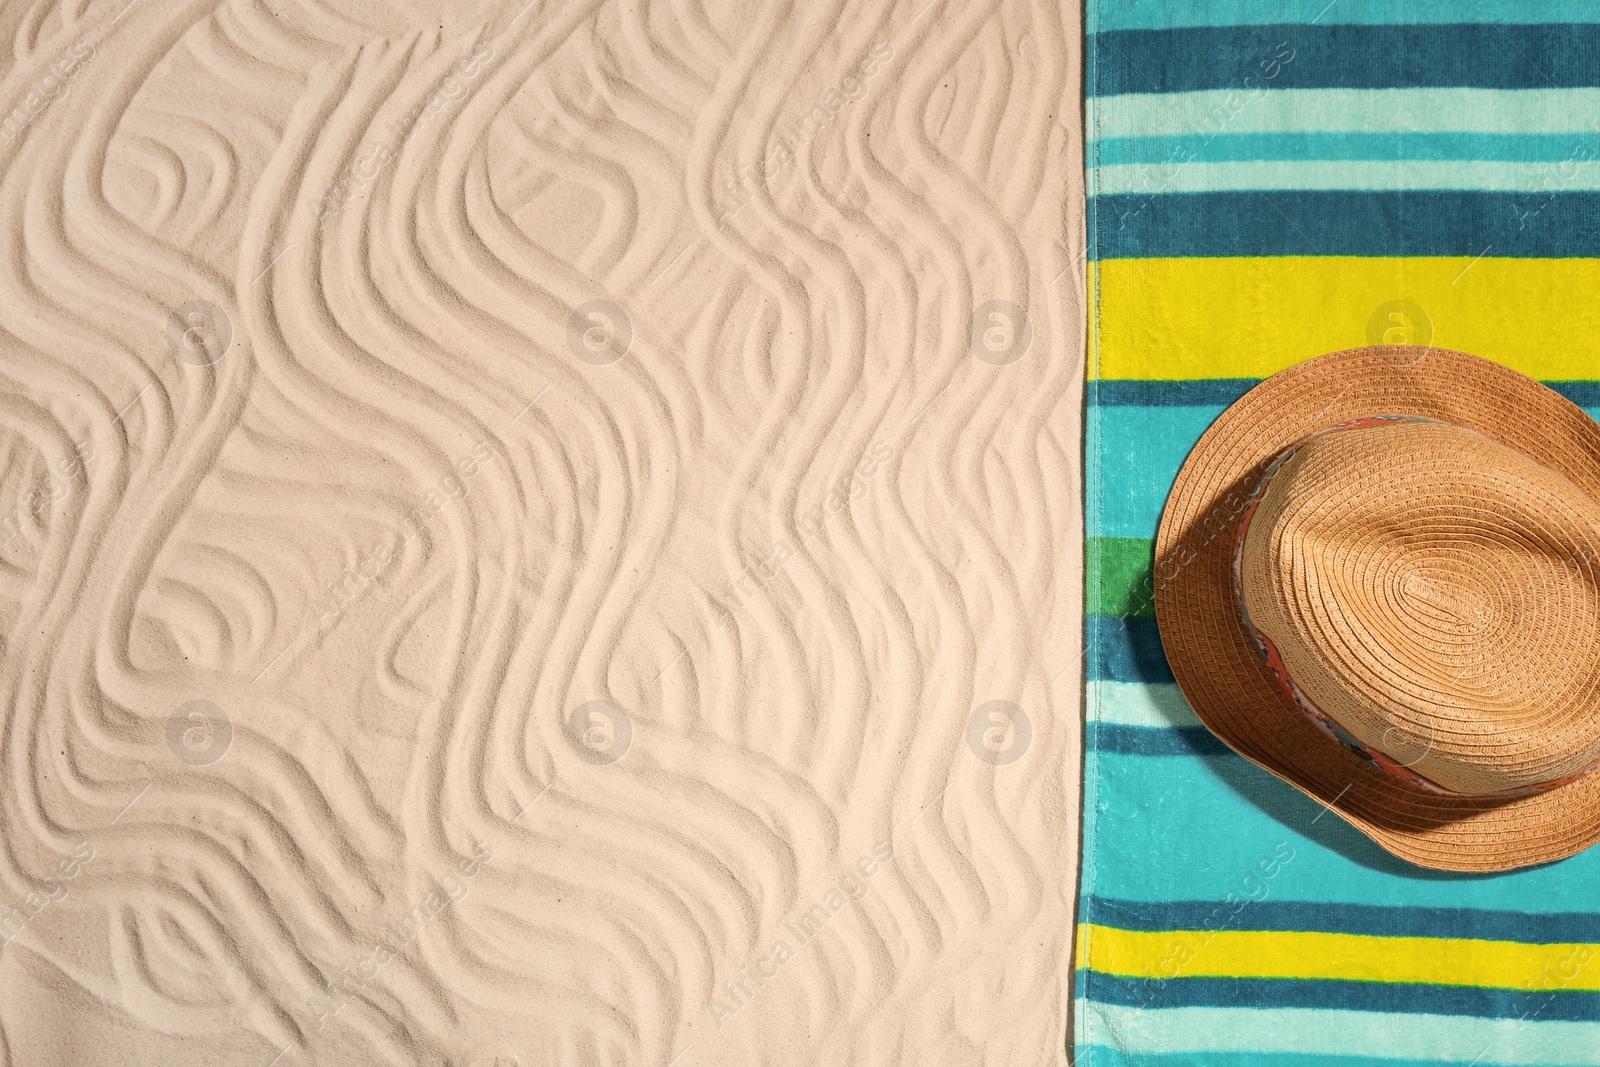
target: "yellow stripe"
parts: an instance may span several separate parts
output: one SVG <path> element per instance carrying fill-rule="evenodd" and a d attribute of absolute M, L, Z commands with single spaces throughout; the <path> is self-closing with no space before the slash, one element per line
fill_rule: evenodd
<path fill-rule="evenodd" d="M 1080 923 L 1077 963 L 1103 973 L 1145 978 L 1200 977 L 1334 979 L 1522 989 L 1600 990 L 1600 944 L 1535 945 L 1498 941 L 1377 936 L 1311 932 L 1221 931 L 1138 932 Z"/>
<path fill-rule="evenodd" d="M 1089 280 L 1097 326 L 1091 339 L 1091 377 L 1152 379 L 1264 377 L 1318 354 L 1364 345 L 1377 326 L 1391 329 L 1390 340 L 1400 340 L 1408 325 L 1405 316 L 1373 315 L 1393 301 L 1410 301 L 1432 320 L 1433 344 L 1493 359 L 1545 381 L 1600 377 L 1600 259 L 1509 259 L 1487 258 L 1394 258 L 1302 257 L 1109 260 L 1093 265 Z"/>

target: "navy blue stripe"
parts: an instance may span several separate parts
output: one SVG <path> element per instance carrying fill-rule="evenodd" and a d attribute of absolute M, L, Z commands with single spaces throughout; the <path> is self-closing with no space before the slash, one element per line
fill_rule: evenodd
<path fill-rule="evenodd" d="M 1147 979 L 1094 972 L 1093 995 L 1097 1002 L 1156 1009 L 1201 1006 L 1343 1009 L 1397 1014 L 1410 1013 L 1537 1021 L 1600 1021 L 1600 993 L 1571 989 L 1525 990 L 1418 984 L 1317 979 L 1246 979 L 1202 977 L 1167 979 Z"/>
<path fill-rule="evenodd" d="M 1174 727 L 1146 727 L 1123 724 L 1096 723 L 1088 730 L 1088 742 L 1093 751 L 1127 755 L 1212 757 L 1229 755 L 1232 751 L 1205 728 L 1196 726 Z"/>
<path fill-rule="evenodd" d="M 1588 380 L 1584 381 L 1551 381 L 1543 383 L 1557 391 L 1579 406 L 1588 409 L 1600 408 L 1600 381 Z"/>
<path fill-rule="evenodd" d="M 1468 935 L 1475 939 L 1517 942 L 1527 944 L 1585 944 L 1600 941 L 1600 917 L 1586 913 L 1541 914 L 1480 909 L 1452 909 L 1265 899 L 1248 903 L 1238 915 L 1230 917 L 1231 908 L 1219 901 L 1140 902 L 1089 896 L 1084 904 L 1082 922 L 1136 931 L 1231 929 L 1263 931 L 1312 931 L 1398 937 L 1457 938 Z M 1249 872 L 1240 872 L 1241 886 Z"/>
<path fill-rule="evenodd" d="M 1600 26 L 1590 24 L 1270 25 L 1110 31 L 1093 35 L 1092 94 L 1167 93 L 1220 89 L 1241 90 L 1241 95 L 1276 88 L 1368 88 L 1469 87 L 1496 89 L 1591 87 L 1600 84 Z"/>
<path fill-rule="evenodd" d="M 1095 616 L 1093 620 L 1097 635 L 1094 652 L 1090 659 L 1089 681 L 1140 682 L 1154 684 L 1169 684 L 1176 681 L 1164 654 L 1156 621 L 1149 619 Z"/>
<path fill-rule="evenodd" d="M 1149 380 L 1107 379 L 1091 380 L 1088 384 L 1088 402 L 1093 406 L 1229 406 L 1262 380 L 1253 378 L 1232 379 Z"/>
<path fill-rule="evenodd" d="M 1219 378 L 1179 380 L 1103 379 L 1091 380 L 1088 384 L 1090 405 L 1112 407 L 1122 406 L 1151 407 L 1177 406 L 1224 407 L 1231 405 L 1262 380 L 1254 378 Z M 1570 381 L 1547 381 L 1543 384 L 1580 406 L 1589 409 L 1600 408 L 1600 380 L 1574 380 Z"/>
<path fill-rule="evenodd" d="M 1342 255 L 1374 257 L 1431 256 L 1563 258 L 1600 256 L 1600 192 L 1541 193 L 1489 192 L 1454 190 L 1403 190 L 1399 191 L 1246 191 L 1149 195 L 1127 194 L 1093 196 L 1089 200 L 1090 253 L 1094 259 Z"/>
<path fill-rule="evenodd" d="M 1104 137 L 1090 143 L 1089 164 L 1092 168 L 1122 165 L 1182 165 L 1192 152 L 1192 162 L 1312 160 L 1368 161 L 1499 161 L 1521 163 L 1545 162 L 1579 164 L 1600 158 L 1600 140 L 1581 132 L 1532 133 L 1422 132 L 1394 130 L 1355 132 L 1351 131 L 1158 134 Z"/>

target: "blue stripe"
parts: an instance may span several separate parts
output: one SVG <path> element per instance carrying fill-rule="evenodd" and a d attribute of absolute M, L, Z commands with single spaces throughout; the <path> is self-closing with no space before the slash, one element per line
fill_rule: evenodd
<path fill-rule="evenodd" d="M 1391 132 L 1228 133 L 1167 136 L 1110 137 L 1091 142 L 1088 163 L 1091 168 L 1124 165 L 1181 165 L 1188 162 L 1307 160 L 1352 161 L 1475 161 L 1580 163 L 1600 157 L 1600 138 L 1584 133 L 1518 134 L 1451 132 L 1416 132 L 1397 129 Z"/>
<path fill-rule="evenodd" d="M 1087 727 L 1087 743 L 1093 751 L 1126 755 L 1215 757 L 1232 755 L 1231 750 L 1204 727 L 1145 727 L 1106 723 L 1093 723 Z"/>
<path fill-rule="evenodd" d="M 1560 393 L 1579 406 L 1585 408 L 1590 417 L 1600 420 L 1600 381 L 1588 380 L 1586 381 L 1552 381 L 1544 383 Z"/>
<path fill-rule="evenodd" d="M 1540 914 L 1506 910 L 1410 906 L 1397 907 L 1365 903 L 1333 903 L 1269 899 L 1252 902 L 1225 928 L 1260 931 L 1313 931 L 1394 937 L 1459 938 L 1467 931 L 1475 939 L 1510 941 L 1526 944 L 1579 944 L 1600 941 L 1600 916 L 1584 912 Z M 1226 906 L 1217 901 L 1185 900 L 1157 903 L 1091 896 L 1085 901 L 1080 921 L 1129 930 L 1151 931 L 1220 929 L 1217 913 Z"/>
<path fill-rule="evenodd" d="M 1600 192 L 1538 193 L 1415 190 L 1358 192 L 1317 190 L 1284 192 L 1241 191 L 1158 195 L 1123 194 L 1091 196 L 1088 207 L 1092 259 L 1283 256 L 1477 256 L 1491 252 L 1501 258 L 1563 258 L 1600 256 Z"/>
<path fill-rule="evenodd" d="M 1578 990 L 1520 990 L 1400 983 L 1307 979 L 1236 979 L 1203 977 L 1149 980 L 1096 972 L 1092 981 L 1095 1002 L 1154 1009 L 1205 1006 L 1284 1008 L 1317 1008 L 1523 1020 L 1530 1023 L 1546 1021 L 1600 1021 L 1600 993 Z"/>
<path fill-rule="evenodd" d="M 1100 31 L 1090 38 L 1093 60 L 1091 88 L 1095 96 L 1233 89 L 1248 92 L 1286 88 L 1401 88 L 1462 87 L 1500 89 L 1593 87 L 1600 84 L 1600 27 L 1591 23 L 1504 25 L 1474 23 L 1373 25 L 1319 25 L 1270 25 Z"/>
<path fill-rule="evenodd" d="M 1217 378 L 1178 380 L 1099 379 L 1088 382 L 1088 399 L 1091 406 L 1114 407 L 1161 407 L 1170 406 L 1226 408 L 1261 382 L 1259 378 Z M 1589 411 L 1590 416 L 1600 419 L 1600 380 L 1548 381 L 1542 383 Z"/>
<path fill-rule="evenodd" d="M 1093 30 L 1157 29 L 1184 26 L 1250 26 L 1271 23 L 1323 25 L 1360 24 L 1364 25 L 1480 22 L 1505 24 L 1600 21 L 1600 5 L 1591 0 L 1393 0 L 1248 0 L 1206 0 L 1202 3 L 1184 3 L 1171 0 L 1111 0 L 1093 5 Z"/>
<path fill-rule="evenodd" d="M 1170 684 L 1175 681 L 1161 644 L 1157 623 L 1154 619 L 1130 619 L 1118 617 L 1094 616 L 1093 635 L 1096 646 L 1090 661 L 1089 681 L 1139 682 L 1157 684 Z"/>
<path fill-rule="evenodd" d="M 1091 406 L 1151 407 L 1172 406 L 1203 406 L 1225 408 L 1241 397 L 1262 380 L 1254 378 L 1219 378 L 1215 379 L 1163 380 L 1103 379 L 1091 380 L 1088 384 L 1088 401 Z"/>

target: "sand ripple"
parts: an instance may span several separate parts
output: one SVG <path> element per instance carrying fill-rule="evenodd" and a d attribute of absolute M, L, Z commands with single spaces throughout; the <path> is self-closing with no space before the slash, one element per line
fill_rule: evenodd
<path fill-rule="evenodd" d="M 0 1064 L 919 1064 L 1063 1062 L 1077 835 L 1082 295 L 1077 13 L 1052 4 L 599 2 L 455 5 L 76 0 L 0 8 L 4 245 L 0 412 L 0 762 Z"/>

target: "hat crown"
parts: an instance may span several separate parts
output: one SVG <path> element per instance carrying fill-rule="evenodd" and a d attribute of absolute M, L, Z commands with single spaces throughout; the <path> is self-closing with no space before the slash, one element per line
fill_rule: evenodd
<path fill-rule="evenodd" d="M 1444 423 L 1409 421 L 1332 430 L 1305 440 L 1266 484 L 1240 553 L 1240 590 L 1252 624 L 1273 643 L 1295 687 L 1360 743 L 1455 792 L 1490 796 L 1582 773 L 1600 760 L 1600 506 L 1564 476 L 1480 434 Z"/>

